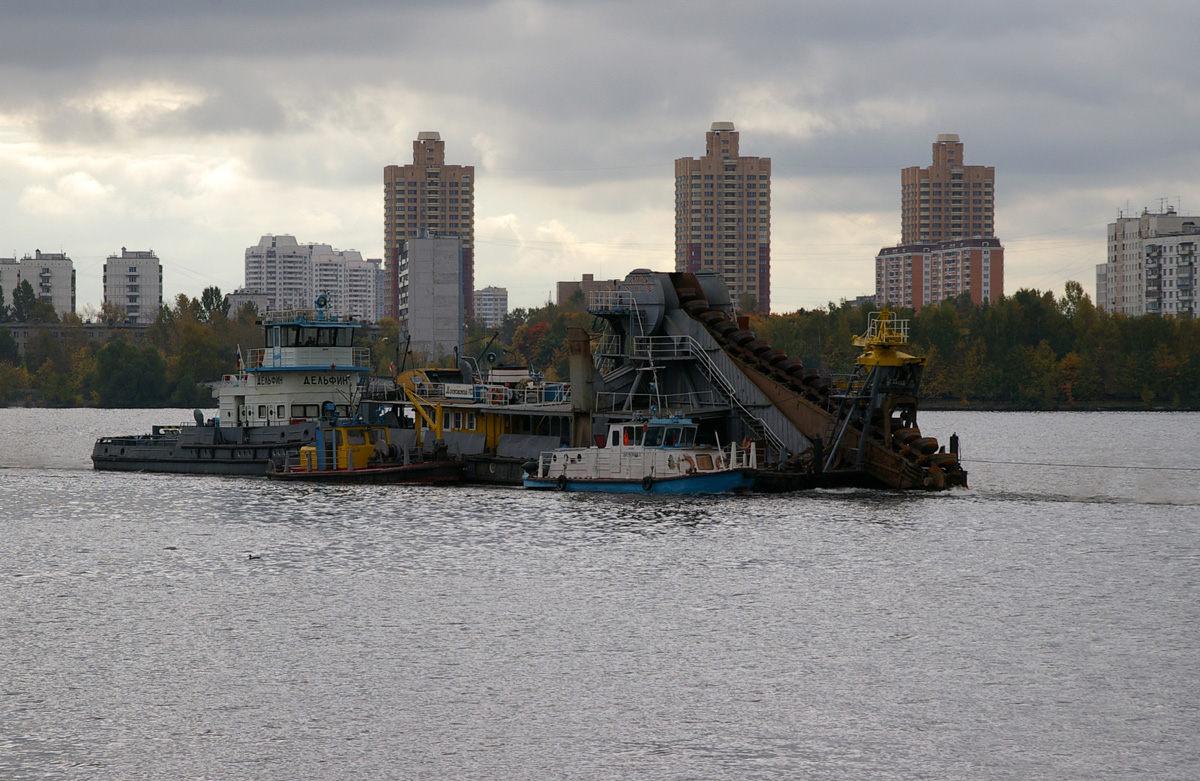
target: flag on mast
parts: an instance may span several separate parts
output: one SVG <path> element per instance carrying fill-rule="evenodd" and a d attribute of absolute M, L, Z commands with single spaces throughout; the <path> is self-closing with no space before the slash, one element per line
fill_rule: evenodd
<path fill-rule="evenodd" d="M 236 366 L 238 371 L 242 370 L 243 362 L 242 353 L 239 342 L 237 346 L 236 359 Z"/>

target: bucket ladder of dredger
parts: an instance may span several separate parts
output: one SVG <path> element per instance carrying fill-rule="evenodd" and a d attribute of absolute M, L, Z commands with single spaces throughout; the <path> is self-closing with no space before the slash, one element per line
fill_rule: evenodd
<path fill-rule="evenodd" d="M 844 388 L 830 394 L 830 402 L 837 402 L 825 467 L 828 471 L 837 465 L 842 453 L 847 451 L 853 454 L 853 467 L 863 467 L 867 441 L 879 415 L 886 414 L 885 401 L 892 395 L 916 396 L 925 359 L 907 354 L 899 349 L 908 345 L 908 320 L 896 320 L 890 310 L 884 309 L 870 317 L 866 334 L 853 338 L 853 343 L 864 350 L 856 360 L 854 371 Z"/>

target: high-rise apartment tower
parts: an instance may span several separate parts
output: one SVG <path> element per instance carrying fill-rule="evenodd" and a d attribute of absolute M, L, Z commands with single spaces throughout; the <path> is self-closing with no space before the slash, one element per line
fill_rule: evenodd
<path fill-rule="evenodd" d="M 927 168 L 911 167 L 901 169 L 902 197 L 902 244 L 881 249 L 876 258 L 876 305 L 906 306 L 916 310 L 967 294 L 974 304 L 994 303 L 1003 295 L 1004 249 L 994 233 L 994 168 L 989 166 L 967 166 L 963 164 L 963 145 L 956 134 L 940 134 L 933 145 L 933 165 Z"/>
<path fill-rule="evenodd" d="M 929 168 L 909 167 L 901 170 L 902 194 L 902 243 L 937 242 L 955 239 L 994 236 L 994 166 L 964 165 L 962 143 L 956 134 L 940 134 L 932 145 L 933 161 Z"/>
<path fill-rule="evenodd" d="M 462 310 L 468 322 L 474 315 L 473 296 L 474 166 L 445 165 L 445 143 L 438 132 L 420 132 L 413 144 L 413 162 L 410 166 L 389 165 L 384 168 L 384 220 L 385 274 L 389 286 L 385 316 L 396 317 L 400 311 L 399 294 L 399 261 L 405 241 L 424 236 L 442 235 L 461 238 L 461 260 Z"/>
<path fill-rule="evenodd" d="M 732 122 L 713 122 L 706 136 L 706 155 L 700 158 L 679 158 L 675 162 L 675 265 L 678 272 L 714 271 L 722 275 L 735 302 L 761 313 L 768 313 L 770 308 L 770 158 L 739 156 L 739 135 Z"/>

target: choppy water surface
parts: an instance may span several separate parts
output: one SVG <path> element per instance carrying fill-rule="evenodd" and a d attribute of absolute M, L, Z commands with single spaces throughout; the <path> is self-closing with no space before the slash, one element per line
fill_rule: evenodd
<path fill-rule="evenodd" d="M 937 495 L 855 491 L 712 499 L 606 497 L 475 488 L 297 487 L 255 479 L 94 473 L 87 460 L 92 437 L 189 419 L 189 412 L 0 411 L 0 699 L 0 777 L 14 779 L 259 778 L 288 779 L 1129 778 L 1192 779 L 1200 775 L 1200 582 L 1200 415 L 922 413 L 922 429 L 942 439 L 959 432 L 973 488 Z"/>

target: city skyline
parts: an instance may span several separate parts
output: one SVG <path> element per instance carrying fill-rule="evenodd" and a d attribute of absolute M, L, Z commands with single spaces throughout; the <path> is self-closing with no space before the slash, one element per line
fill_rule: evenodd
<path fill-rule="evenodd" d="M 771 158 L 771 309 L 783 313 L 872 292 L 876 251 L 901 241 L 895 203 L 896 174 L 939 134 L 956 134 L 969 145 L 969 158 L 1000 170 L 994 231 L 1006 245 L 1006 293 L 1029 287 L 1058 292 L 1073 278 L 1095 297 L 1094 269 L 1106 256 L 1106 227 L 1122 211 L 1199 210 L 1195 126 L 1200 110 L 1194 100 L 1200 65 L 1188 34 L 1200 10 L 1180 3 L 1165 10 L 1171 25 L 1129 14 L 1114 4 L 1014 4 L 988 9 L 941 3 L 876 8 L 867 18 L 852 6 L 696 3 L 684 19 L 672 5 L 651 3 L 471 2 L 401 9 L 363 0 L 328 9 L 302 0 L 280 16 L 275 3 L 205 4 L 124 0 L 104 5 L 14 0 L 0 42 L 0 256 L 62 252 L 76 261 L 79 308 L 100 306 L 103 261 L 122 246 L 152 248 L 164 262 L 164 301 L 214 285 L 231 292 L 242 284 L 243 249 L 263 234 L 287 234 L 384 259 L 379 168 L 406 160 L 418 132 L 437 129 L 455 163 L 476 167 L 474 287 L 506 286 L 511 307 L 537 306 L 553 298 L 555 279 L 621 277 L 637 266 L 669 271 L 674 265 L 673 162 L 696 153 L 698 131 L 716 120 L 733 122 L 751 153 Z M 1169 68 L 1155 57 L 1171 50 Z M 442 46 L 450 29 L 457 45 Z"/>

